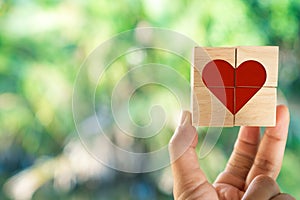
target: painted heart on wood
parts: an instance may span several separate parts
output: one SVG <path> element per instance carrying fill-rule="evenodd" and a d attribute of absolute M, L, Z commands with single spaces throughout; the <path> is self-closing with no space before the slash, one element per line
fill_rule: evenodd
<path fill-rule="evenodd" d="M 232 114 L 236 114 L 258 91 L 262 88 L 266 80 L 266 71 L 263 65 L 257 61 L 251 60 L 246 61 L 242 63 L 236 68 L 235 68 L 229 63 L 223 60 L 214 60 L 206 64 L 202 72 L 202 79 L 207 88 L 223 103 Z"/>

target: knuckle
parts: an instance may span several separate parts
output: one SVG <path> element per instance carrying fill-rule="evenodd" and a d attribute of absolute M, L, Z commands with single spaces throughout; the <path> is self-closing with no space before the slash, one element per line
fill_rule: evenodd
<path fill-rule="evenodd" d="M 253 165 L 259 169 L 265 172 L 267 172 L 271 173 L 275 172 L 275 170 L 276 166 L 278 165 L 265 158 L 263 158 L 259 156 L 257 156 L 255 160 Z"/>

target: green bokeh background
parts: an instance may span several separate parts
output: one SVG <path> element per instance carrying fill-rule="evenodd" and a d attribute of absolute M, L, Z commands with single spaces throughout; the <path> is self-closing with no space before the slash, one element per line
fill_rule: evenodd
<path fill-rule="evenodd" d="M 0 0 L 0 182 L 1 188 L 0 199 L 16 198 L 21 199 L 142 199 L 172 199 L 172 179 L 169 167 L 151 173 L 133 174 L 118 172 L 96 164 L 95 169 L 102 168 L 99 173 L 88 175 L 89 166 L 76 169 L 76 158 L 81 156 L 80 151 L 75 151 L 77 138 L 71 108 L 73 85 L 80 65 L 92 50 L 115 34 L 138 27 L 152 26 L 166 28 L 185 34 L 202 46 L 275 45 L 280 47 L 279 83 L 278 89 L 279 101 L 288 105 L 291 112 L 291 121 L 288 140 L 282 170 L 278 178 L 278 182 L 282 190 L 299 198 L 300 168 L 300 138 L 299 134 L 300 122 L 300 0 L 294 0 L 189 0 L 174 1 L 168 0 L 122 0 L 118 1 L 88 0 L 67 0 L 63 1 L 51 0 Z M 210 181 L 214 180 L 218 173 L 222 171 L 230 154 L 238 129 L 234 128 L 225 128 L 216 146 L 210 154 L 200 161 Z M 174 131 L 173 127 L 167 127 L 165 136 L 151 142 L 155 147 L 166 144 Z M 10 192 L 17 177 L 22 177 L 22 190 Z M 144 102 L 137 104 L 132 111 L 138 113 L 148 101 L 145 97 Z M 163 91 L 159 89 L 154 98 L 165 98 Z M 188 78 L 190 69 L 185 68 L 180 72 Z M 199 129 L 200 140 L 204 137 L 205 129 Z M 136 120 L 143 124 L 143 119 L 136 114 Z M 149 88 L 145 91 L 154 91 L 158 88 Z M 123 65 L 126 61 L 121 59 L 119 64 Z M 143 92 L 137 94 L 142 100 Z M 35 191 L 32 195 L 25 191 Z M 26 185 L 36 186 L 28 189 Z M 171 64 L 176 65 L 176 58 Z"/>

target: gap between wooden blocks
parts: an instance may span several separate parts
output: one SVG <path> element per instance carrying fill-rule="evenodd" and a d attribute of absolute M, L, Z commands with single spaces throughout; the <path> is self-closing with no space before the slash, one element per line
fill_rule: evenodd
<path fill-rule="evenodd" d="M 191 71 L 192 105 L 193 125 L 198 126 L 275 126 L 276 120 L 276 94 L 278 74 L 278 58 L 279 48 L 276 46 L 241 46 L 237 47 L 195 47 L 193 64 Z"/>

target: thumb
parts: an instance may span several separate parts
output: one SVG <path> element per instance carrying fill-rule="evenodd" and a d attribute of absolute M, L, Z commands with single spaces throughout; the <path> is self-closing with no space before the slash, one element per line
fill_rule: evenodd
<path fill-rule="evenodd" d="M 198 197 L 202 195 L 213 188 L 208 182 L 204 174 L 200 168 L 197 155 L 195 150 L 198 140 L 198 136 L 195 127 L 192 126 L 191 121 L 191 113 L 187 111 L 183 111 L 181 116 L 181 120 L 179 125 L 170 141 L 169 146 L 169 150 L 171 161 L 171 166 L 174 179 L 174 199 L 185 199 L 189 197 L 197 195 Z"/>
<path fill-rule="evenodd" d="M 198 136 L 195 127 L 192 126 L 191 121 L 191 113 L 188 111 L 182 111 L 179 125 L 176 129 L 169 143 L 169 150 L 171 159 L 171 163 L 175 162 L 178 158 L 182 156 L 188 149 L 195 150 L 195 148 L 198 142 Z M 195 155 L 197 159 L 197 155 L 195 154 Z"/>

